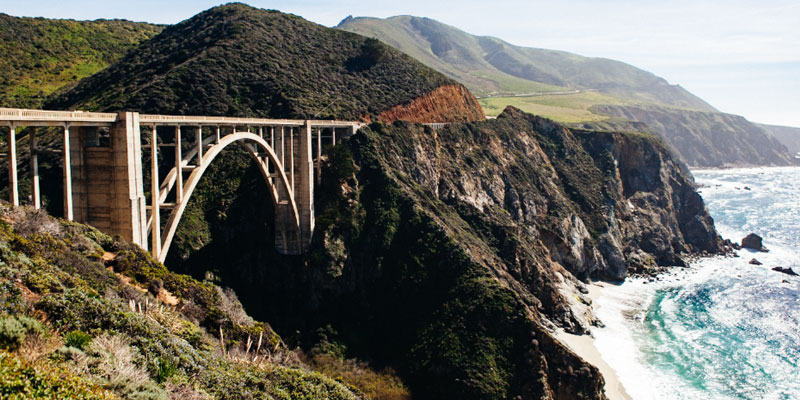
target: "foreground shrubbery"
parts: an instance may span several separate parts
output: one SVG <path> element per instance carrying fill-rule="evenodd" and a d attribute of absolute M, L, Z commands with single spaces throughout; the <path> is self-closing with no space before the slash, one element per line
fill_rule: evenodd
<path fill-rule="evenodd" d="M 111 238 L 87 226 L 56 220 L 38 211 L 9 208 L 0 203 L 0 382 L 0 398 L 159 399 L 237 399 L 260 398 L 295 399 L 358 399 L 357 392 L 320 373 L 312 372 L 295 353 L 287 349 L 267 324 L 253 321 L 244 311 L 233 293 L 208 283 L 171 273 L 137 247 Z"/>

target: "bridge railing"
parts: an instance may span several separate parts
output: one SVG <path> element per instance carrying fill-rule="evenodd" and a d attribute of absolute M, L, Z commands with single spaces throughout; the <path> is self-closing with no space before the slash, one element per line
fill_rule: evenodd
<path fill-rule="evenodd" d="M 76 218 L 82 222 L 103 224 L 108 234 L 120 234 L 147 249 L 148 233 L 152 233 L 154 255 L 163 260 L 170 243 L 160 240 L 160 208 L 173 210 L 188 200 L 184 188 L 184 173 L 203 173 L 204 153 L 220 143 L 223 135 L 249 133 L 256 134 L 251 139 L 263 142 L 265 149 L 248 147 L 263 166 L 268 183 L 287 192 L 277 202 L 282 205 L 291 201 L 294 213 L 298 214 L 296 198 L 304 195 L 302 214 L 305 233 L 313 231 L 313 188 L 315 175 L 318 183 L 321 179 L 323 141 L 336 146 L 337 134 L 341 138 L 354 134 L 365 123 L 356 121 L 275 119 L 238 117 L 140 114 L 134 112 L 108 113 L 0 108 L 0 125 L 9 131 L 6 155 L 9 175 L 9 199 L 14 206 L 19 205 L 16 136 L 20 127 L 50 126 L 60 130 L 65 219 Z M 28 135 L 31 181 L 31 203 L 36 209 L 41 207 L 37 155 L 45 151 L 37 146 L 37 129 L 29 129 Z M 175 163 L 162 181 L 152 177 L 159 177 L 159 147 L 173 147 Z M 145 172 L 142 163 L 142 149 L 146 142 L 150 148 L 150 203 L 146 202 L 143 184 Z M 185 127 L 196 136 L 188 150 L 183 153 Z M 102 134 L 112 151 L 98 151 L 89 143 L 98 143 Z M 150 141 L 142 140 L 140 128 L 148 130 Z M 204 128 L 213 128 L 210 137 L 204 137 Z M 175 194 L 174 204 L 166 202 L 171 193 Z M 170 127 L 159 135 L 157 127 Z M 170 133 L 176 137 L 171 144 L 168 140 Z M 98 131 L 95 127 L 107 127 L 108 131 Z M 168 141 L 162 143 L 159 136 Z"/>

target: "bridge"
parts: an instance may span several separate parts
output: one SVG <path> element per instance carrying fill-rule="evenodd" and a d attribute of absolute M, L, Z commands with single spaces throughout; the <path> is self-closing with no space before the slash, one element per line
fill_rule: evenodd
<path fill-rule="evenodd" d="M 62 146 L 63 207 L 65 219 L 89 224 L 110 235 L 117 235 L 150 251 L 154 258 L 164 261 L 188 202 L 205 171 L 223 149 L 235 143 L 244 146 L 266 181 L 275 210 L 275 247 L 282 254 L 301 254 L 307 249 L 314 232 L 314 184 L 321 179 L 321 159 L 323 142 L 335 145 L 337 139 L 352 135 L 362 126 L 362 122 L 139 114 L 135 112 L 101 113 L 78 111 L 52 111 L 0 108 L 0 127 L 7 127 L 7 154 L 9 177 L 9 201 L 14 206 L 20 206 L 18 166 L 17 131 L 27 126 L 30 157 L 31 194 L 29 202 L 36 209 L 41 208 L 38 155 L 45 150 L 38 148 L 37 128 L 57 129 Z M 165 174 L 162 163 L 173 157 Z M 149 177 L 149 193 L 145 191 L 145 177 Z M 149 174 L 145 174 L 144 165 L 149 162 Z"/>

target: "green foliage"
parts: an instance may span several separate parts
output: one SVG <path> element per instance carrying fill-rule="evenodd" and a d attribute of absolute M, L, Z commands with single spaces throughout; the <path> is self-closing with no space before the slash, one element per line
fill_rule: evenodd
<path fill-rule="evenodd" d="M 0 349 L 11 350 L 16 350 L 26 338 L 26 329 L 15 317 L 4 317 L 0 319 Z"/>
<path fill-rule="evenodd" d="M 266 325 L 249 319 L 234 296 L 209 283 L 199 282 L 187 276 L 171 273 L 136 246 L 113 240 L 91 228 L 72 223 L 65 223 L 43 235 L 40 228 L 17 232 L 14 227 L 31 225 L 29 218 L 44 226 L 59 226 L 58 222 L 47 216 L 22 207 L 9 212 L 3 202 L 0 210 L 12 223 L 0 222 L 0 251 L 3 257 L 0 273 L 5 309 L 19 311 L 17 316 L 0 316 L 0 346 L 13 351 L 30 336 L 46 337 L 49 333 L 40 321 L 22 314 L 45 315 L 56 332 L 68 332 L 61 338 L 66 346 L 42 357 L 36 365 L 20 363 L 13 354 L 0 360 L 0 398 L 13 398 L 109 398 L 113 395 L 128 399 L 167 400 L 169 388 L 192 379 L 197 387 L 180 389 L 194 393 L 209 392 L 222 399 L 260 398 L 316 398 L 351 399 L 355 396 L 342 385 L 330 379 L 301 369 L 290 371 L 264 360 L 267 354 L 284 351 L 279 337 Z M 223 327 L 227 341 L 222 346 L 237 351 L 246 336 L 257 337 L 263 333 L 264 345 L 258 354 L 264 365 L 260 366 L 251 362 L 252 353 L 242 358 L 223 356 L 218 343 L 207 340 L 208 334 L 189 319 L 202 314 L 204 323 L 217 329 Z M 142 289 L 159 282 L 183 301 L 178 308 L 159 303 Z M 136 289 L 125 283 L 92 255 L 110 249 L 119 253 L 108 265 L 133 279 Z M 38 293 L 44 280 L 59 282 L 43 296 L 34 295 L 31 304 L 20 297 L 22 290 Z M 132 312 L 129 301 L 143 308 Z M 211 388 L 202 383 L 220 385 Z M 242 385 L 250 380 L 254 386 Z"/>
<path fill-rule="evenodd" d="M 166 381 L 170 378 L 174 376 L 178 371 L 176 365 L 169 359 L 160 358 L 156 361 L 158 366 L 154 378 L 158 383 L 162 383 Z"/>
<path fill-rule="evenodd" d="M 83 350 L 92 339 L 92 336 L 82 331 L 77 330 L 73 330 L 66 334 L 63 339 L 65 346 L 72 347 Z"/>
<path fill-rule="evenodd" d="M 21 293 L 21 290 L 12 282 L 0 280 L 0 314 L 9 314 L 14 315 L 22 313 L 25 309 L 27 305 Z M 8 243 L 0 243 L 1 246 Z"/>
<path fill-rule="evenodd" d="M 142 41 L 146 40 L 158 33 L 163 27 L 149 24 L 117 20 L 77 21 L 36 18 L 17 18 L 0 13 L 0 107 L 40 108 L 48 96 L 58 90 L 73 86 L 80 80 L 101 70 L 120 58 Z"/>
<path fill-rule="evenodd" d="M 398 16 L 385 19 L 371 18 L 350 18 L 343 21 L 337 28 L 375 38 L 391 45 L 429 66 L 458 80 L 479 96 L 505 96 L 573 92 L 576 88 L 598 91 L 620 100 L 665 104 L 670 106 L 713 111 L 712 107 L 677 85 L 670 85 L 664 80 L 650 73 L 621 62 L 599 58 L 590 58 L 559 51 L 515 46 L 496 38 L 475 36 L 431 19 L 409 16 Z M 496 115 L 492 110 L 493 98 L 487 107 L 487 114 Z M 511 103 L 500 104 L 500 110 Z"/>
<path fill-rule="evenodd" d="M 67 399 L 90 400 L 113 399 L 112 393 L 106 391 L 91 383 L 88 379 L 74 375 L 64 370 L 45 363 L 32 364 L 6 352 L 0 351 L 0 398 L 9 400 L 48 399 Z"/>
<path fill-rule="evenodd" d="M 383 111 L 421 96 L 442 85 L 454 82 L 380 42 L 347 32 L 326 28 L 292 15 L 253 8 L 240 3 L 233 3 L 210 9 L 176 25 L 170 27 L 126 56 L 117 64 L 80 83 L 72 90 L 47 104 L 47 108 L 109 110 L 131 109 L 149 113 L 174 114 L 287 117 L 325 119 L 356 119 Z"/>

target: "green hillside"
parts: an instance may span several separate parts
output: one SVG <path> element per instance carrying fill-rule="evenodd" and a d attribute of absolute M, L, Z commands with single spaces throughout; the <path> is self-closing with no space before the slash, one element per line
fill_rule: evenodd
<path fill-rule="evenodd" d="M 646 131 L 660 136 L 683 161 L 691 166 L 714 167 L 737 165 L 791 165 L 796 163 L 782 144 L 771 137 L 764 128 L 751 123 L 744 118 L 716 112 L 714 108 L 684 89 L 650 73 L 623 63 L 607 59 L 585 57 L 560 51 L 515 46 L 496 38 L 475 36 L 431 19 L 408 16 L 398 16 L 385 19 L 362 17 L 357 18 L 347 17 L 337 28 L 377 38 L 403 51 L 430 66 L 463 83 L 477 95 L 486 115 L 495 117 L 508 105 L 578 127 L 590 127 L 594 129 Z"/>
<path fill-rule="evenodd" d="M 677 85 L 669 85 L 665 80 L 650 73 L 621 62 L 600 58 L 591 58 L 560 51 L 515 46 L 496 38 L 471 35 L 458 29 L 431 19 L 409 16 L 398 16 L 385 19 L 362 17 L 344 19 L 337 28 L 382 40 L 466 85 L 479 97 L 515 95 L 580 90 L 594 90 L 628 100 L 664 104 L 671 106 L 709 111 L 715 110 L 711 106 Z"/>
<path fill-rule="evenodd" d="M 358 119 L 381 112 L 429 93 L 438 87 L 457 83 L 378 41 L 343 31 L 326 28 L 293 15 L 252 8 L 243 4 L 234 3 L 209 10 L 167 29 L 109 68 L 85 80 L 67 93 L 48 103 L 49 108 L 84 108 L 96 110 L 136 110 L 155 113 L 180 114 Z"/>
<path fill-rule="evenodd" d="M 60 89 L 72 87 L 79 81 L 105 68 L 119 59 L 139 43 L 152 37 L 162 30 L 163 26 L 119 20 L 73 21 L 36 18 L 19 18 L 0 13 L 0 107 L 40 108 L 47 97 Z"/>
<path fill-rule="evenodd" d="M 365 364 L 342 359 L 318 349 L 308 354 L 289 349 L 268 324 L 254 320 L 245 312 L 235 294 L 214 284 L 211 280 L 200 281 L 169 271 L 137 246 L 106 236 L 92 227 L 56 219 L 30 208 L 12 208 L 0 200 L 0 392 L 0 399 L 117 399 L 156 400 L 178 399 L 193 400 L 228 399 L 343 399 L 380 398 L 407 399 L 409 393 L 395 377 L 369 369 Z"/>

